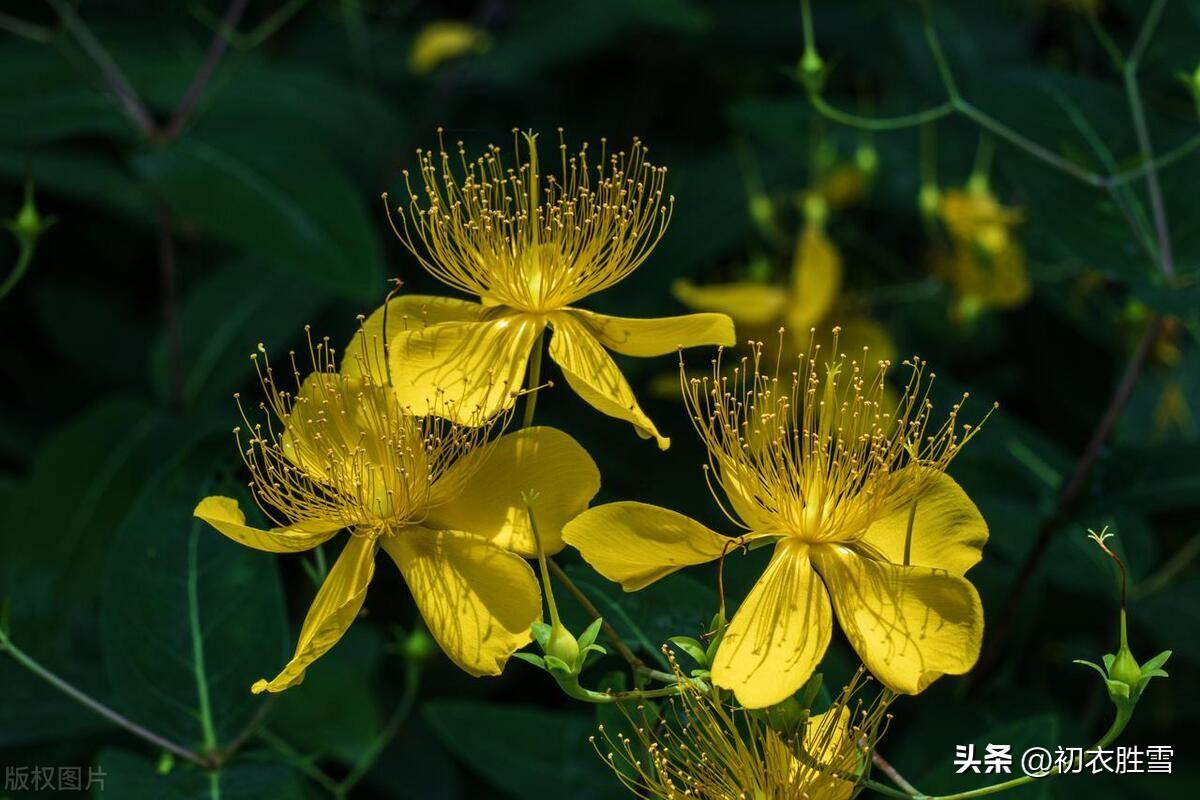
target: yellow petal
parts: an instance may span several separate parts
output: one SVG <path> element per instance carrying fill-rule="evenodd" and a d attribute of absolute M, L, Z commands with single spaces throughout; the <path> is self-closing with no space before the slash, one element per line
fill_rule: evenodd
<path fill-rule="evenodd" d="M 552 314 L 551 319 L 554 330 L 549 349 L 550 356 L 561 367 L 569 385 L 584 400 L 602 413 L 632 423 L 639 435 L 645 438 L 655 438 L 660 449 L 668 449 L 670 440 L 660 434 L 654 424 L 641 410 L 631 388 L 615 363 L 589 329 L 570 312 Z"/>
<path fill-rule="evenodd" d="M 983 634 L 983 613 L 978 593 L 966 579 L 942 570 L 913 566 L 906 567 L 862 557 L 845 547 L 833 545 L 813 548 L 813 560 L 828 587 L 841 627 L 864 664 L 884 685 L 898 693 L 917 694 L 943 674 L 963 674 L 976 664 Z"/>
<path fill-rule="evenodd" d="M 461 21 L 448 19 L 433 21 L 424 26 L 417 34 L 411 46 L 408 58 L 409 68 L 414 74 L 423 75 L 431 72 L 444 62 L 458 58 L 464 55 L 485 51 L 489 45 L 489 38 L 486 31 Z"/>
<path fill-rule="evenodd" d="M 789 296 L 786 290 L 780 286 L 750 282 L 738 282 L 723 284 L 700 286 L 681 280 L 672 284 L 672 293 L 681 303 L 697 311 L 718 312 L 726 314 L 740 327 L 749 326 L 778 325 L 781 321 Z"/>
<path fill-rule="evenodd" d="M 708 562 L 720 557 L 734 540 L 716 533 L 686 516 L 664 508 L 637 502 L 617 502 L 589 509 L 565 525 L 562 536 L 565 542 L 579 550 L 585 560 L 603 576 L 622 585 L 627 592 L 637 590 L 683 567 Z"/>
<path fill-rule="evenodd" d="M 961 576 L 979 561 L 988 538 L 988 528 L 979 510 L 957 483 L 945 473 L 927 468 L 911 466 L 895 474 L 895 481 L 914 481 L 918 492 L 914 500 L 876 520 L 867 528 L 862 540 L 886 560 L 896 564 L 908 564 L 945 570 Z M 910 523 L 912 534 L 909 541 Z"/>
<path fill-rule="evenodd" d="M 716 685 L 733 690 L 739 702 L 747 708 L 761 708 L 780 702 L 794 693 L 806 682 L 823 656 L 831 637 L 832 615 L 828 593 L 812 568 L 806 544 L 785 538 L 776 548 L 771 563 L 738 609 L 725 632 L 713 663 L 712 678 Z"/>
<path fill-rule="evenodd" d="M 554 428 L 532 427 L 506 435 L 460 459 L 433 486 L 435 507 L 430 511 L 425 525 L 430 528 L 460 530 L 485 538 L 503 548 L 527 557 L 537 556 L 537 550 L 523 496 L 526 491 L 538 493 L 533 508 L 543 546 L 549 555 L 562 550 L 562 526 L 585 510 L 600 487 L 600 474 L 589 454 L 570 436 Z"/>
<path fill-rule="evenodd" d="M 453 662 L 473 676 L 499 675 L 511 654 L 531 640 L 530 626 L 541 618 L 540 590 L 531 568 L 522 558 L 476 536 L 457 531 L 433 530 L 418 526 L 407 526 L 393 535 L 383 537 L 380 542 L 401 571 L 432 635 Z"/>
<path fill-rule="evenodd" d="M 392 385 L 400 404 L 420 414 L 428 410 L 463 424 L 475 424 L 515 404 L 515 392 L 521 390 L 530 351 L 544 325 L 536 317 L 506 313 L 500 316 L 477 322 L 445 322 L 422 329 L 400 333 L 392 339 L 389 349 Z"/>
<path fill-rule="evenodd" d="M 736 341 L 733 322 L 726 314 L 705 313 L 650 319 L 625 318 L 599 314 L 579 309 L 570 310 L 587 327 L 603 346 L 625 355 L 640 357 L 648 357 L 677 352 L 680 347 L 691 347 L 707 345 L 721 345 L 732 346 Z"/>
<path fill-rule="evenodd" d="M 260 550 L 277 553 L 297 552 L 310 549 L 328 540 L 343 527 L 341 522 L 333 520 L 312 520 L 264 530 L 245 525 L 246 518 L 235 499 L 221 496 L 210 496 L 203 499 L 194 510 L 194 516 L 203 520 L 231 539 L 247 546 Z"/>
<path fill-rule="evenodd" d="M 398 296 L 374 311 L 361 325 L 343 352 L 341 359 L 341 373 L 354 378 L 367 373 L 376 384 L 386 384 L 385 342 L 406 331 L 418 330 L 445 322 L 480 321 L 486 309 L 478 303 L 453 298 L 423 295 L 406 295 Z M 385 307 L 386 311 L 386 339 L 385 334 Z"/>
<path fill-rule="evenodd" d="M 806 225 L 798 238 L 793 257 L 791 285 L 791 301 L 787 311 L 787 326 L 797 331 L 805 331 L 819 324 L 829 313 L 840 292 L 842 275 L 842 258 L 836 247 L 827 237 L 822 227 L 815 225 Z"/>
<path fill-rule="evenodd" d="M 363 604 L 374 571 L 375 541 L 365 536 L 354 535 L 349 537 L 346 545 L 323 582 L 305 618 L 293 658 L 272 681 L 259 680 L 252 687 L 253 693 L 279 692 L 302 682 L 307 667 L 335 645 L 356 618 Z"/>

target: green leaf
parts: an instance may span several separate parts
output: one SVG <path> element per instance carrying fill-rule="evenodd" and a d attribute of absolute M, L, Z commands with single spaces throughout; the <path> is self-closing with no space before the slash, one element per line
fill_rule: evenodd
<path fill-rule="evenodd" d="M 157 800 L 302 800 L 306 796 L 298 778 L 286 766 L 252 758 L 242 758 L 216 773 L 210 773 L 190 765 L 179 765 L 166 775 L 160 774 L 152 760 L 121 749 L 110 748 L 101 751 L 96 758 L 93 776 L 95 796 L 113 800 L 143 800 L 148 797 Z M 87 770 L 83 770 L 86 784 Z"/>
<path fill-rule="evenodd" d="M 296 145 L 284 145 L 277 131 L 262 130 L 239 134 L 229 131 L 213 132 L 203 139 L 199 133 L 184 138 L 163 149 L 134 159 L 136 169 L 169 203 L 184 225 L 195 225 L 214 238 L 280 264 L 345 296 L 361 300 L 382 289 L 382 271 L 379 246 L 360 194 L 322 153 Z"/>
<path fill-rule="evenodd" d="M 322 293 L 307 282 L 286 276 L 280 269 L 259 259 L 248 257 L 231 262 L 215 270 L 189 292 L 180 311 L 181 362 L 185 371 L 183 378 L 183 399 L 186 405 L 201 406 L 218 403 L 230 404 L 230 395 L 255 374 L 249 358 L 261 341 L 273 355 L 286 354 L 287 344 L 303 336 L 303 325 L 311 320 L 323 303 Z M 166 395 L 168 380 L 167 343 L 160 340 L 153 353 L 153 369 L 162 393 Z"/>
<path fill-rule="evenodd" d="M 596 618 L 582 633 L 576 641 L 581 649 L 586 649 L 594 643 L 600 631 L 603 624 L 603 618 Z"/>
<path fill-rule="evenodd" d="M 74 610 L 91 619 L 103 574 L 96 566 L 103 563 L 115 530 L 157 465 L 184 439 L 174 422 L 137 399 L 117 396 L 101 401 L 65 426 L 45 444 L 34 461 L 28 479 L 14 488 L 0 515 L 5 536 L 0 537 L 0 595 L 12 599 L 13 635 L 25 649 L 39 655 L 39 643 L 64 636 Z"/>
<path fill-rule="evenodd" d="M 265 700 L 250 693 L 250 685 L 260 677 L 273 675 L 285 661 L 288 642 L 282 594 L 274 557 L 238 545 L 191 515 L 197 501 L 214 489 L 210 465 L 228 463 L 228 443 L 215 441 L 213 447 L 198 447 L 167 467 L 149 484 L 122 525 L 110 555 L 101 605 L 101 627 L 104 658 L 117 707 L 159 732 L 190 747 L 203 748 L 226 744 L 236 737 Z"/>
<path fill-rule="evenodd" d="M 319 753 L 350 765 L 362 755 L 383 726 L 380 700 L 375 689 L 382 660 L 382 638 L 378 629 L 365 625 L 353 625 L 333 648 L 307 669 L 302 689 L 279 694 L 266 722 L 272 731 L 282 736 L 299 751 Z"/>
<path fill-rule="evenodd" d="M 673 636 L 667 640 L 688 654 L 698 665 L 703 667 L 708 665 L 708 659 L 706 649 L 697 639 L 686 636 Z"/>
<path fill-rule="evenodd" d="M 444 701 L 426 704 L 425 716 L 442 741 L 470 768 L 507 796 L 521 800 L 543 800 L 547 798 L 568 798 L 586 800 L 612 797 L 617 790 L 615 780 L 587 743 L 594 730 L 590 716 L 507 704 Z"/>
<path fill-rule="evenodd" d="M 1200 577 L 1193 576 L 1167 586 L 1131 604 L 1130 615 L 1160 646 L 1168 647 L 1180 657 L 1196 663 L 1200 661 Z"/>

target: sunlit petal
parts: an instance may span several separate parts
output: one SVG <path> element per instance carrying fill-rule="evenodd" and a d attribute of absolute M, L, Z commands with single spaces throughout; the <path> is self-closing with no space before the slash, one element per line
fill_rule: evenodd
<path fill-rule="evenodd" d="M 511 654 L 531 640 L 530 626 L 541 617 L 541 593 L 531 568 L 522 558 L 479 537 L 461 532 L 408 526 L 380 540 L 383 547 L 397 564 L 431 633 L 448 656 L 463 670 L 475 676 L 499 674 Z"/>

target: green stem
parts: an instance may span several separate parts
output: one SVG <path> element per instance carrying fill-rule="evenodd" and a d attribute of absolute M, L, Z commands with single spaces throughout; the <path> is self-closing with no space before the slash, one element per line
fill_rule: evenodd
<path fill-rule="evenodd" d="M 1130 587 L 1130 598 L 1135 599 L 1152 594 L 1169 584 L 1171 580 L 1183 571 L 1200 553 L 1200 533 L 1197 533 L 1164 564 L 1156 571 L 1145 579 Z"/>
<path fill-rule="evenodd" d="M 1143 163 L 1153 164 L 1154 155 L 1137 78 L 1137 73 L 1141 59 L 1157 26 L 1165 5 L 1165 0 L 1156 0 L 1147 15 L 1133 49 L 1125 64 L 1123 75 L 1125 88 Z M 1151 205 L 1151 209 L 1158 241 L 1159 266 L 1165 278 L 1174 279 L 1174 265 L 1168 223 L 1157 169 L 1151 168 L 1145 174 Z"/>
<path fill-rule="evenodd" d="M 420 682 L 420 668 L 410 661 L 406 674 L 404 692 L 398 705 L 384 727 L 371 742 L 349 773 L 338 785 L 334 793 L 337 798 L 347 798 L 351 791 L 373 767 L 378 760 L 386 746 L 391 742 L 406 720 L 414 705 Z"/>
<path fill-rule="evenodd" d="M 188 572 L 186 588 L 188 600 L 189 625 L 192 650 L 193 670 L 196 683 L 198 710 L 205 752 L 214 753 L 217 748 L 217 744 L 209 694 L 202 634 L 199 615 L 198 566 L 198 547 L 199 537 L 196 530 L 192 530 L 189 543 Z"/>
<path fill-rule="evenodd" d="M 988 786 L 962 792 L 943 795 L 929 795 L 902 791 L 868 779 L 862 785 L 886 796 L 911 800 L 966 800 L 998 793 L 1023 786 L 1039 780 L 1061 774 L 1057 766 L 1043 774 L 1034 776 L 1028 775 Z M 1107 747 L 1121 734 L 1131 718 L 1131 709 L 1118 708 L 1114 721 L 1104 736 L 1084 752 L 1084 755 Z"/>
<path fill-rule="evenodd" d="M 547 559 L 535 518 L 532 501 L 531 499 L 526 499 L 527 513 L 537 552 L 539 568 L 553 628 L 557 629 L 562 627 L 551 585 Z"/>
<path fill-rule="evenodd" d="M 926 124 L 951 115 L 955 112 L 954 104 L 948 101 L 925 110 L 906 115 L 891 117 L 867 117 L 842 111 L 828 104 L 820 94 L 812 90 L 809 94 L 810 102 L 817 111 L 832 121 L 848 126 L 870 131 L 880 132 L 904 129 Z"/>
<path fill-rule="evenodd" d="M 528 374 L 526 387 L 527 391 L 525 402 L 522 428 L 527 428 L 532 425 L 537 399 L 540 376 L 545 328 L 536 337 L 529 359 Z"/>
<path fill-rule="evenodd" d="M 31 263 L 36 245 L 32 242 L 22 241 L 16 265 L 12 271 L 0 286 L 0 299 L 4 298 L 17 284 L 23 276 Z"/>
<path fill-rule="evenodd" d="M 6 652 L 19 664 L 49 684 L 89 709 L 132 734 L 162 749 L 207 769 L 213 766 L 209 759 L 155 733 L 130 720 L 106 705 L 86 694 L 43 666 L 17 646 L 9 637 L 8 632 L 0 628 L 0 652 Z"/>
<path fill-rule="evenodd" d="M 314 765 L 311 759 L 304 756 L 297 751 L 285 740 L 269 730 L 264 728 L 258 732 L 258 738 L 265 744 L 285 759 L 289 765 L 322 787 L 332 795 L 337 796 L 339 792 L 339 784 L 322 770 Z"/>

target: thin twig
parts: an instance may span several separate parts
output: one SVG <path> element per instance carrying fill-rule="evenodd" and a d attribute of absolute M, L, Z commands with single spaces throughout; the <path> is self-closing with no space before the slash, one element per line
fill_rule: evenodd
<path fill-rule="evenodd" d="M 182 130 L 189 119 L 227 49 L 230 41 L 223 31 L 235 29 L 247 5 L 247 0 L 231 0 L 223 19 L 223 28 L 216 31 L 211 41 L 204 60 L 193 77 L 192 81 L 181 98 L 163 134 L 167 140 L 174 139 Z"/>
<path fill-rule="evenodd" d="M 288 764 L 318 784 L 332 795 L 338 796 L 339 784 L 335 780 L 314 764 L 310 758 L 306 757 L 294 749 L 286 740 L 269 730 L 264 728 L 258 731 L 257 736 L 261 741 L 284 758 Z"/>
<path fill-rule="evenodd" d="M 136 736 L 160 748 L 207 769 L 212 769 L 216 766 L 211 758 L 207 758 L 138 724 L 77 688 L 42 665 L 18 647 L 4 630 L 0 628 L 0 652 L 7 652 L 18 663 L 49 684 L 94 712 Z"/>
<path fill-rule="evenodd" d="M 230 743 L 217 754 L 216 761 L 217 766 L 225 764 L 252 738 L 257 734 L 270 711 L 279 697 L 279 694 L 270 694 L 268 698 L 259 706 L 241 731 Z"/>
<path fill-rule="evenodd" d="M 922 794 L 897 771 L 895 767 L 886 760 L 876 751 L 872 751 L 872 760 L 874 765 L 881 771 L 898 787 L 911 795 L 919 796 Z"/>
<path fill-rule="evenodd" d="M 144 136 L 151 139 L 158 130 L 156 123 L 132 85 L 108 52 L 65 0 L 47 0 L 82 49 L 98 67 L 102 76 L 117 98 L 120 105 Z"/>
<path fill-rule="evenodd" d="M 1125 63 L 1123 74 L 1125 88 L 1143 163 L 1153 163 L 1154 155 L 1137 78 L 1141 57 L 1147 47 L 1165 6 L 1165 0 L 1156 0 L 1147 15 L 1133 50 Z M 1152 168 L 1145 174 L 1159 247 L 1159 265 L 1164 276 L 1169 282 L 1174 276 L 1174 263 L 1166 212 L 1157 170 Z"/>
<path fill-rule="evenodd" d="M 353 788 L 367 775 L 378 760 L 386 746 L 394 738 L 409 715 L 414 704 L 418 692 L 420 668 L 416 662 L 409 661 L 407 668 L 404 692 L 398 705 L 380 733 L 372 740 L 367 749 L 355 764 L 348 775 L 338 784 L 334 793 L 337 798 L 346 798 Z"/>
<path fill-rule="evenodd" d="M 44 26 L 22 20 L 6 13 L 0 12 L 0 28 L 20 37 L 42 44 L 50 43 L 54 37 L 54 31 Z"/>
<path fill-rule="evenodd" d="M 973 692 L 983 685 L 996 667 L 998 656 L 1003 650 L 1010 632 L 1012 621 L 1029 582 L 1047 549 L 1053 534 L 1058 528 L 1066 514 L 1077 502 L 1103 448 L 1120 418 L 1154 344 L 1162 330 L 1163 322 L 1161 317 L 1153 316 L 1147 326 L 1085 448 L 1077 460 L 1070 476 L 1061 489 L 1052 512 L 1039 527 L 1035 541 L 1025 558 L 1012 584 L 1008 599 L 993 628 L 994 632 L 986 649 L 970 679 L 970 687 Z"/>
<path fill-rule="evenodd" d="M 603 619 L 602 615 L 596 607 L 553 559 L 547 559 L 550 569 L 576 600 L 593 619 Z M 636 670 L 641 670 L 647 668 L 644 663 L 627 645 L 612 625 L 605 620 L 601 625 L 602 630 L 622 657 Z"/>
<path fill-rule="evenodd" d="M 1152 594 L 1167 586 L 1171 581 L 1200 555 L 1200 533 L 1197 533 L 1173 555 L 1158 569 L 1153 573 L 1130 587 L 1130 597 L 1134 599 Z"/>
<path fill-rule="evenodd" d="M 163 322 L 166 336 L 168 393 L 173 403 L 181 407 L 184 402 L 184 374 L 180 333 L 178 321 L 178 307 L 175 250 L 172 221 L 169 211 L 164 208 L 159 213 L 157 236 Z"/>

